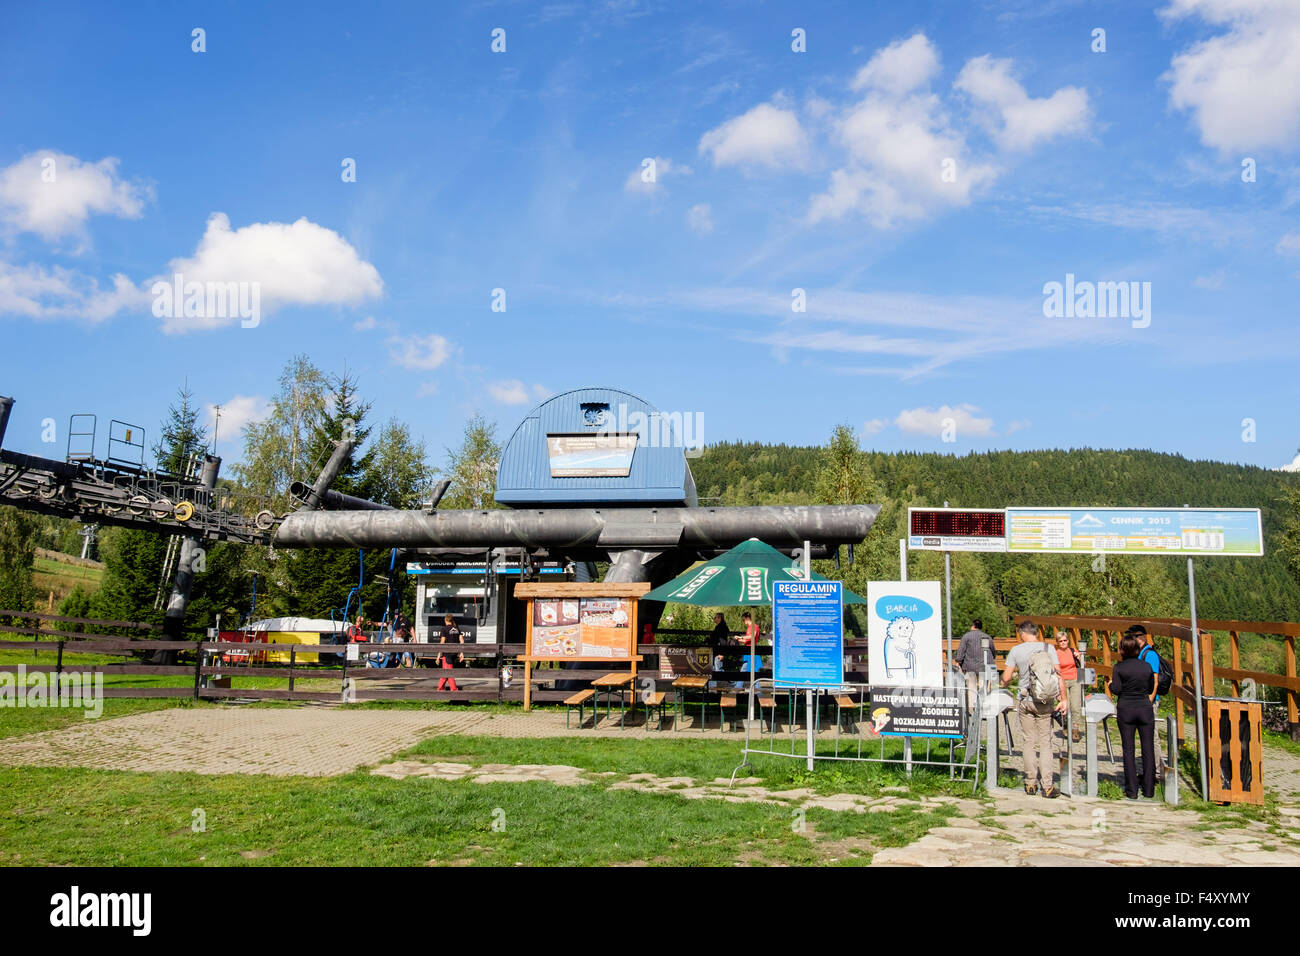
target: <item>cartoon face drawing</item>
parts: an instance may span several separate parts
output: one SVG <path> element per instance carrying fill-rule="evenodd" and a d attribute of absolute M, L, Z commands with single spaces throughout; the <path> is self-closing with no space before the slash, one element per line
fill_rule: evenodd
<path fill-rule="evenodd" d="M 879 735 L 885 726 L 889 723 L 890 717 L 890 710 L 886 707 L 880 707 L 873 710 L 871 714 L 872 729 L 875 734 Z"/>
<path fill-rule="evenodd" d="M 915 623 L 910 617 L 901 616 L 891 620 L 887 626 L 884 644 L 884 660 L 887 673 L 890 678 L 899 678 L 910 679 L 914 677 L 916 664 L 914 635 Z"/>

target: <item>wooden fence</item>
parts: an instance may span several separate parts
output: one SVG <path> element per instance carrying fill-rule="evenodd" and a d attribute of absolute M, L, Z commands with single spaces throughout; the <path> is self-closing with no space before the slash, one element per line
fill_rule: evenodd
<path fill-rule="evenodd" d="M 31 612 L 0 611 L 0 615 L 31 623 L 32 627 L 0 626 L 0 633 L 30 640 L 3 640 L 0 648 L 32 651 L 34 662 L 44 653 L 55 656 L 54 664 L 21 664 L 28 673 L 75 671 L 108 676 L 170 676 L 187 678 L 183 686 L 104 687 L 106 697 L 179 697 L 316 700 L 403 700 L 522 701 L 524 668 L 513 661 L 526 650 L 522 643 L 454 645 L 451 653 L 466 655 L 454 668 L 366 668 L 364 656 L 371 652 L 413 655 L 427 663 L 447 648 L 439 644 L 357 644 L 362 660 L 347 662 L 345 645 L 257 644 L 211 641 L 167 641 L 101 633 L 108 628 L 154 633 L 160 629 L 151 624 L 65 617 Z M 1213 696 L 1220 680 L 1230 696 L 1239 697 L 1244 680 L 1281 690 L 1291 736 L 1300 740 L 1300 680 L 1297 676 L 1296 642 L 1300 625 L 1286 622 L 1205 621 L 1201 623 L 1201 667 L 1203 695 Z M 1034 616 L 1041 628 L 1068 630 L 1076 647 L 1087 637 L 1087 664 L 1097 670 L 1099 681 L 1110 677 L 1123 630 L 1141 622 L 1150 634 L 1170 641 L 1174 679 L 1172 691 L 1180 737 L 1187 707 L 1194 707 L 1193 662 L 1190 622 L 1184 619 L 1059 616 Z M 660 682 L 657 654 L 666 647 L 707 647 L 711 657 L 719 653 L 732 658 L 747 652 L 736 644 L 714 645 L 705 631 L 661 630 L 659 638 L 685 638 L 681 644 L 642 644 L 637 651 L 644 659 L 638 675 Z M 1283 644 L 1283 674 L 1240 668 L 1240 636 L 1249 633 L 1277 637 Z M 590 662 L 579 669 L 534 669 L 534 685 L 562 681 L 583 686 L 611 670 Z M 845 679 L 866 682 L 867 641 L 849 636 L 844 646 L 851 663 Z M 169 649 L 194 655 L 193 663 L 160 666 L 140 661 L 140 655 Z M 123 662 L 99 663 L 89 667 L 72 666 L 64 659 L 76 654 L 122 655 Z M 283 687 L 229 687 L 227 678 L 271 678 L 285 682 Z M 1214 663 L 1215 631 L 1225 633 L 1230 644 L 1229 667 Z M 573 692 L 552 686 L 533 691 L 534 702 L 556 702 Z M 288 663 L 258 663 L 257 656 L 270 651 L 288 652 Z M 310 679 L 338 682 L 328 690 L 300 688 L 297 682 Z M 341 657 L 339 662 L 300 663 L 296 657 L 306 654 Z M 248 663 L 221 661 L 221 654 L 251 652 Z M 744 680 L 747 672 L 714 672 L 716 680 Z M 1016 640 L 996 640 L 995 645 L 1000 660 Z M 456 691 L 436 689 L 443 677 L 462 685 Z M 771 645 L 759 645 L 755 651 L 770 663 Z M 92 629 L 86 633 L 67 630 L 69 623 Z M 513 666 L 513 678 L 507 686 L 503 667 Z M 0 672 L 15 672 L 19 664 L 0 666 Z"/>

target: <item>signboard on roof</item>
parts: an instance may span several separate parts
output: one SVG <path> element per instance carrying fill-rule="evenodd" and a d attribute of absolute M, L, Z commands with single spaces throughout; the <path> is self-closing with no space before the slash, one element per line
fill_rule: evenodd
<path fill-rule="evenodd" d="M 633 456 L 637 446 L 639 434 L 602 434 L 548 435 L 547 442 L 551 477 L 627 477 L 630 473 Z"/>

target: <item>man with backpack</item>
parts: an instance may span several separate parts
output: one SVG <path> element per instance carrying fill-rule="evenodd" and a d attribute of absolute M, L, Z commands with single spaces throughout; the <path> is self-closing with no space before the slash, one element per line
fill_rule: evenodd
<path fill-rule="evenodd" d="M 1156 676 L 1157 684 L 1157 693 L 1152 702 L 1153 719 L 1158 721 L 1158 710 L 1160 697 L 1168 693 L 1172 682 L 1172 669 L 1169 663 L 1161 658 L 1154 646 L 1152 639 L 1143 626 L 1137 623 L 1125 630 L 1125 636 L 1134 636 L 1143 645 L 1137 658 L 1148 664 Z M 1153 747 L 1155 763 L 1155 778 L 1157 782 L 1164 782 L 1164 768 L 1160 745 L 1160 736 L 1158 731 L 1153 734 Z"/>
<path fill-rule="evenodd" d="M 1001 682 L 1004 687 L 1009 686 L 1014 675 L 1020 673 L 1017 710 L 1020 719 L 1025 772 L 1025 792 L 1030 795 L 1037 793 L 1040 776 L 1045 797 L 1056 798 L 1060 792 L 1055 785 L 1054 777 L 1056 762 L 1052 729 L 1052 715 L 1054 711 L 1068 709 L 1068 703 L 1063 692 L 1064 684 L 1054 648 L 1040 640 L 1038 626 L 1026 619 L 1017 626 L 1017 636 L 1021 643 L 1008 652 Z"/>

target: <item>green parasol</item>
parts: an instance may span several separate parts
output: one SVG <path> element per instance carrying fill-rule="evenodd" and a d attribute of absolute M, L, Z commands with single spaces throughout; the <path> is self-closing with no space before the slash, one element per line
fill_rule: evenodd
<path fill-rule="evenodd" d="M 669 602 L 710 607 L 762 605 L 773 603 L 772 581 L 805 580 L 802 568 L 792 564 L 791 558 L 759 540 L 751 538 L 712 560 L 691 569 L 669 582 L 643 595 L 641 600 Z M 843 597 L 844 604 L 865 604 L 866 600 L 845 587 Z M 830 580 L 814 572 L 812 581 Z"/>

